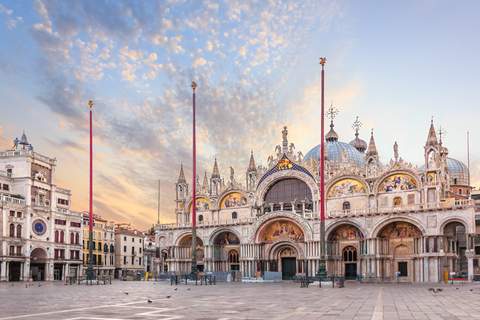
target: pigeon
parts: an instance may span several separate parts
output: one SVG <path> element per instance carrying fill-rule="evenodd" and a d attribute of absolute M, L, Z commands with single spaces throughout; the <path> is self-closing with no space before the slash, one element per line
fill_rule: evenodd
<path fill-rule="evenodd" d="M 166 296 L 166 298 L 170 298 L 172 296 Z"/>
<path fill-rule="evenodd" d="M 152 303 L 152 300 L 148 300 L 148 303 Z"/>
<path fill-rule="evenodd" d="M 41 284 L 39 284 L 38 287 L 41 287 Z"/>
<path fill-rule="evenodd" d="M 123 292 L 127 295 L 128 295 L 128 292 Z"/>
<path fill-rule="evenodd" d="M 458 287 L 455 289 L 458 290 Z"/>
<path fill-rule="evenodd" d="M 14 284 L 11 285 L 14 286 Z"/>
<path fill-rule="evenodd" d="M 443 291 L 443 289 L 439 288 L 428 288 L 429 291 L 434 291 L 432 292 L 437 293 Z"/>
<path fill-rule="evenodd" d="M 178 288 L 175 288 L 175 290 L 176 292 Z"/>
<path fill-rule="evenodd" d="M 473 289 L 470 289 L 470 291 L 473 291 Z"/>
<path fill-rule="evenodd" d="M 190 290 L 190 288 L 187 289 Z"/>
<path fill-rule="evenodd" d="M 26 285 L 25 287 L 27 288 L 29 286 Z"/>

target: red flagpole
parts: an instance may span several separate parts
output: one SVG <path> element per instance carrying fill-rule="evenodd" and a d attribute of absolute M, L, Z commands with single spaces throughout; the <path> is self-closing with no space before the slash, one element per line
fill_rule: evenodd
<path fill-rule="evenodd" d="M 197 275 L 199 271 L 197 267 L 196 252 L 196 208 L 196 128 L 195 105 L 195 90 L 197 85 L 193 80 L 191 86 L 193 90 L 193 184 L 192 193 L 193 191 L 192 198 L 192 254 L 191 271 L 191 275 Z"/>

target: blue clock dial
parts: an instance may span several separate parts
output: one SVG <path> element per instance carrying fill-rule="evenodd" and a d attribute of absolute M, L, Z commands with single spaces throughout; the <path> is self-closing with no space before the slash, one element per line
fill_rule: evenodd
<path fill-rule="evenodd" d="M 44 235 L 46 232 L 46 225 L 44 221 L 39 219 L 38 219 L 33 222 L 33 230 L 36 235 Z"/>

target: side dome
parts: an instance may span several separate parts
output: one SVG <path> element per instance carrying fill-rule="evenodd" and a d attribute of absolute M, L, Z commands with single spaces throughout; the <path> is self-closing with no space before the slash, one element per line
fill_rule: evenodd
<path fill-rule="evenodd" d="M 468 185 L 468 168 L 465 164 L 458 160 L 451 158 L 447 157 L 447 166 L 450 172 L 450 184 L 453 185 Z M 419 169 L 422 173 L 425 169 L 425 165 L 422 165 Z"/>
<path fill-rule="evenodd" d="M 332 164 L 340 166 L 343 162 L 349 164 L 356 166 L 360 170 L 364 171 L 366 167 L 366 163 L 363 155 L 353 146 L 349 144 L 343 142 L 335 141 L 327 141 L 325 145 L 328 157 L 328 161 Z M 318 145 L 313 148 L 304 156 L 303 161 L 308 163 L 312 159 L 319 163 L 320 155 L 321 147 L 322 146 Z"/>
<path fill-rule="evenodd" d="M 356 148 L 360 153 L 364 153 L 367 148 L 368 147 L 366 142 L 364 140 L 357 138 L 353 140 L 352 140 L 349 144 Z"/>

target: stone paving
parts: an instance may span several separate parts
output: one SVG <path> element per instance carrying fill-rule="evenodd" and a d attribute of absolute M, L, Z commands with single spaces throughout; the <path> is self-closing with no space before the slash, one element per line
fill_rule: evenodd
<path fill-rule="evenodd" d="M 347 283 L 344 288 L 318 287 L 300 288 L 300 284 L 288 282 L 280 283 L 217 283 L 217 285 L 185 285 L 171 286 L 169 282 L 124 282 L 116 280 L 110 285 L 65 285 L 61 283 L 0 283 L 0 319 L 96 319 L 100 320 L 133 319 L 195 319 L 199 320 L 256 319 L 278 320 L 283 319 L 426 319 L 480 319 L 480 286 L 472 284 L 361 284 Z M 435 293 L 428 288 L 442 288 L 441 292 Z"/>

